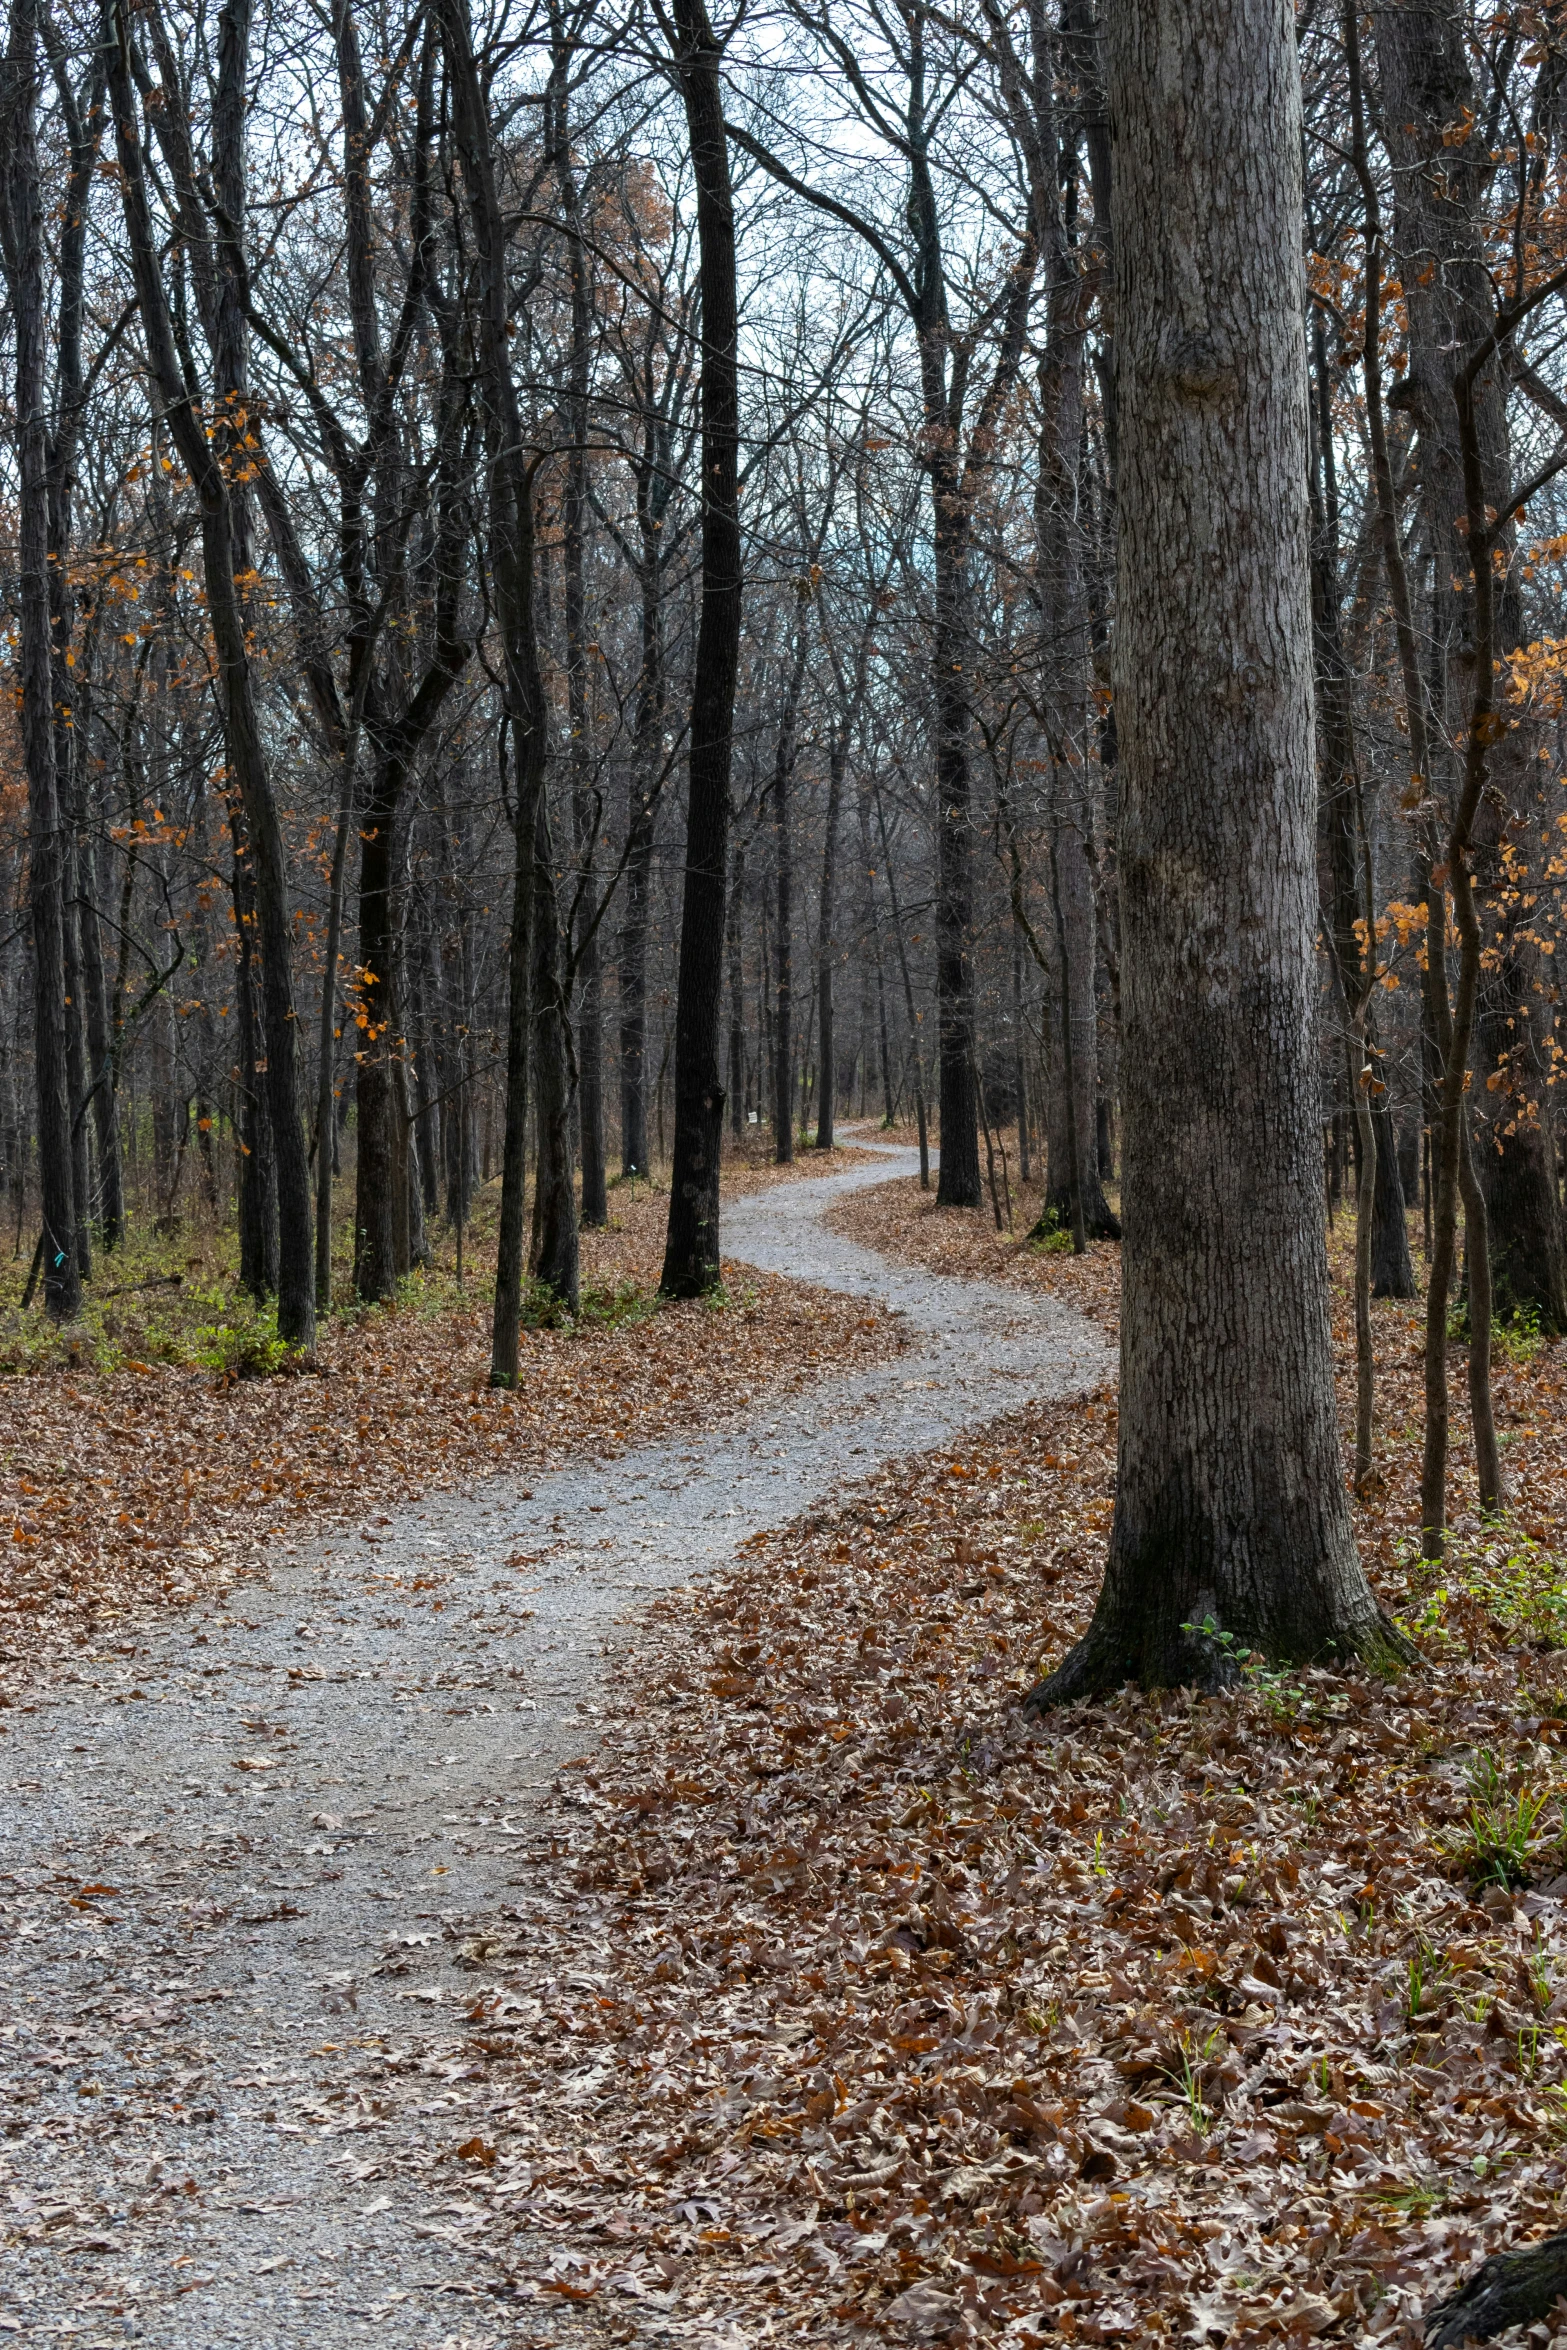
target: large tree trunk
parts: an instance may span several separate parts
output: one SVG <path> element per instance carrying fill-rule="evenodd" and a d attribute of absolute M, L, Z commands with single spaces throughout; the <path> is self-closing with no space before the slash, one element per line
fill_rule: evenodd
<path fill-rule="evenodd" d="M 91 1180 L 87 1099 L 92 1088 L 86 1014 L 87 987 L 85 925 L 95 918 L 83 899 L 85 776 L 73 644 L 76 604 L 71 567 L 77 439 L 85 395 L 81 348 L 87 207 L 101 140 L 104 77 L 101 59 L 93 58 L 84 92 L 85 114 L 70 81 L 67 55 L 56 34 L 45 33 L 54 63 L 58 99 L 70 143 L 70 169 L 59 233 L 55 417 L 49 438 L 47 491 L 53 711 L 57 794 L 67 837 L 64 895 L 67 1073 L 73 1137 L 73 1184 L 79 1269 L 84 1280 L 91 1276 Z"/>
<path fill-rule="evenodd" d="M 1353 1549 L 1334 1401 L 1314 1106 L 1314 801 L 1307 531 L 1299 74 L 1292 17 L 1282 0 L 1137 0 L 1110 19 L 1110 102 L 1118 128 L 1115 204 L 1120 482 L 1116 688 L 1122 780 L 1125 1251 L 1117 1496 L 1106 1576 L 1090 1631 L 1029 1702 L 1034 1709 L 1133 1680 L 1148 1686 L 1226 1678 L 1235 1668 L 1204 1622 L 1273 1658 L 1399 1654 Z"/>
<path fill-rule="evenodd" d="M 665 671 L 661 599 L 663 583 L 662 518 L 667 509 L 668 475 L 653 461 L 658 445 L 658 420 L 650 415 L 643 420 L 648 442 L 646 460 L 638 470 L 640 657 L 628 803 L 623 906 L 616 951 L 618 996 L 622 1174 L 647 1176 L 649 1165 L 646 1064 L 649 903 L 657 821 L 663 781 L 662 736 L 665 708 Z"/>
<path fill-rule="evenodd" d="M 702 0 L 673 0 L 678 66 L 696 183 L 702 302 L 702 599 L 692 691 L 685 871 L 675 1037 L 675 1127 L 668 1230 L 661 1286 L 668 1296 L 697 1296 L 719 1280 L 719 1180 L 724 1094 L 719 1058 L 730 777 L 743 576 L 738 507 L 738 337 L 734 218 L 719 66 L 721 53 Z"/>
<path fill-rule="evenodd" d="M 79 1312 L 81 1292 L 68 1068 L 66 928 L 67 843 L 57 789 L 48 572 L 48 441 L 45 410 L 46 262 L 35 120 L 38 59 L 36 0 L 13 0 L 7 58 L 10 114 L 5 152 L 4 243 L 16 342 L 21 719 L 28 802 L 29 891 L 34 968 L 34 1050 L 45 1304 L 56 1322 Z"/>

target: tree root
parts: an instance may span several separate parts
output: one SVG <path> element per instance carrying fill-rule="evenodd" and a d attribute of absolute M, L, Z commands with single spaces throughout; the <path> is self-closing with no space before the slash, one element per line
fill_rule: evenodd
<path fill-rule="evenodd" d="M 1096 1619 L 1058 1666 L 1026 1695 L 1020 1708 L 1025 1719 L 1038 1720 L 1059 1707 L 1114 1694 L 1129 1682 L 1145 1688 L 1188 1687 L 1210 1694 L 1238 1684 L 1244 1676 L 1235 1648 L 1183 1626 L 1161 1639 L 1137 1641 L 1128 1627 Z M 1322 1663 L 1343 1668 L 1356 1661 L 1374 1674 L 1390 1678 L 1418 1660 L 1418 1651 L 1380 1608 L 1314 1659 L 1274 1661 Z M 1214 1602 L 1205 1593 L 1194 1603 L 1191 1621 L 1194 1626 L 1217 1614 Z"/>
<path fill-rule="evenodd" d="M 1567 2233 L 1559 2233 L 1521 2249 L 1489 2257 L 1451 2297 L 1426 2315 L 1426 2350 L 1456 2350 L 1463 2342 L 1485 2342 L 1513 2326 L 1527 2326 L 1545 2318 L 1567 2291 Z"/>

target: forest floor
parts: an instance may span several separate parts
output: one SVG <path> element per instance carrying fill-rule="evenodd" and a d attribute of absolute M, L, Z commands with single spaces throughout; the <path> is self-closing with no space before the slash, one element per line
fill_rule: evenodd
<path fill-rule="evenodd" d="M 226 1587 L 279 1547 L 378 1507 L 496 1473 L 548 1468 L 571 1456 L 616 1453 L 750 1407 L 762 1393 L 789 1394 L 823 1374 L 877 1361 L 899 1345 L 898 1332 L 873 1301 L 854 1301 L 801 1280 L 737 1270 L 713 1301 L 675 1306 L 656 1300 L 668 1203 L 664 1186 L 640 1181 L 611 1188 L 609 1229 L 582 1234 L 583 1308 L 575 1326 L 525 1329 L 523 1378 L 513 1393 L 487 1385 L 497 1183 L 479 1194 L 460 1286 L 450 1232 L 436 1232 L 432 1260 L 387 1308 L 356 1309 L 347 1286 L 348 1225 L 338 1234 L 339 1294 L 309 1366 L 288 1366 L 271 1321 L 238 1291 L 233 1236 L 195 1218 L 170 1235 L 138 1233 L 93 1284 L 81 1321 L 59 1334 L 19 1303 L 27 1266 L 18 1257 L 0 1279 L 0 1391 L 0 1523 L 11 1535 L 0 1555 L 0 1695 L 23 1685 L 42 1659 L 145 1619 L 147 1611 Z M 725 1199 L 866 1160 L 851 1146 L 778 1169 L 750 1137 L 725 1160 Z"/>
<path fill-rule="evenodd" d="M 30 2098 L 10 2127 L 14 2254 L 0 2325 L 94 2342 L 414 2342 L 456 2350 L 564 2342 L 902 2342 L 1420 2342 L 1420 2315 L 1487 2252 L 1560 2225 L 1567 2178 L 1567 1696 L 1560 1347 L 1511 1335 L 1497 1377 L 1514 1509 L 1497 1527 L 1470 1517 L 1440 1575 L 1411 1555 L 1420 1325 L 1413 1306 L 1378 1305 L 1381 1493 L 1358 1513 L 1367 1564 L 1421 1652 L 1402 1680 L 1249 1670 L 1231 1694 L 1116 1700 L 1024 1728 L 1016 1700 L 1087 1622 L 1113 1503 L 1115 1252 L 1033 1249 L 866 1170 L 737 1209 L 734 1246 L 908 1312 L 900 1360 L 792 1399 L 792 1429 L 761 1405 L 748 1452 L 728 1430 L 604 1470 L 626 1492 L 538 1486 L 548 1539 L 506 1553 L 523 1513 L 495 1498 L 493 1534 L 459 1497 L 398 1519 L 353 1566 L 290 1565 L 199 1618 L 195 1653 L 87 1658 L 11 1740 L 31 1842 L 12 1867 L 9 1973 L 39 1988 L 8 2055 Z M 605 1505 L 652 1550 L 615 1669 L 527 1649 L 502 1558 L 525 1569 L 540 1617 L 583 1618 Z M 516 1754 L 491 1648 L 527 1657 L 520 1705 L 582 1713 L 573 1748 L 546 1733 Z M 269 2027 L 249 1974 L 291 2020 L 287 2054 L 236 2080 L 232 2053 Z M 1348 1404 L 1345 1218 L 1336 1237 L 1336 1338 Z M 409 1752 L 365 1712 L 390 1678 Z M 157 1697 L 171 1764 L 155 1774 L 141 1728 Z M 372 1657 L 363 1619 L 379 1602 L 399 1628 Z M 359 1949 L 368 1899 L 386 1903 L 384 1947 Z M 285 1815 L 324 1798 L 313 1843 Z M 96 1815 L 70 1784 L 99 1770 Z M 611 1636 L 602 1605 L 577 1638 Z"/>

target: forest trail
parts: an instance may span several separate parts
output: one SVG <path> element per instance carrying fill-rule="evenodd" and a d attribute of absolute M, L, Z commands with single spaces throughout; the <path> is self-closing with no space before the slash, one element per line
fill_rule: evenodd
<path fill-rule="evenodd" d="M 0 2277 L 0 2329 L 32 2340 L 322 2350 L 361 2341 L 426 2350 L 555 2339 L 547 2306 L 507 2304 L 505 2279 L 464 2241 L 470 2219 L 448 2106 L 452 2068 L 431 2071 L 422 2146 L 390 2145 L 375 2095 L 389 2068 L 414 2072 L 472 1995 L 462 1968 L 462 1937 L 503 1908 L 536 1788 L 593 1736 L 605 1665 L 644 1598 L 713 1570 L 750 1536 L 805 1512 L 841 1482 L 1026 1402 L 1102 1382 L 1112 1366 L 1103 1334 L 1053 1301 L 894 1265 L 821 1226 L 830 1200 L 916 1167 L 912 1150 L 877 1145 L 888 1163 L 770 1188 L 727 1211 L 725 1256 L 878 1299 L 908 1318 L 902 1355 L 712 1429 L 600 1463 L 433 1498 L 300 1557 L 179 1620 L 132 1655 L 88 1655 L 8 1716 L 0 1845 L 3 2006 L 0 2172 L 9 2242 Z"/>

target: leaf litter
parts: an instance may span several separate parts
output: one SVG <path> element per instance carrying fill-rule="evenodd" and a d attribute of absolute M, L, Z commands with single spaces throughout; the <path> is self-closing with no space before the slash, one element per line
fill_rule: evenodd
<path fill-rule="evenodd" d="M 240 1380 L 159 1362 L 105 1372 L 60 1368 L 0 1382 L 0 1695 L 15 1690 L 42 1661 L 111 1630 L 129 1612 L 188 1602 L 259 1566 L 267 1548 L 363 1518 L 367 1493 L 381 1506 L 507 1472 L 550 1469 L 576 1454 L 609 1456 L 801 1388 L 824 1374 L 885 1360 L 901 1343 L 893 1319 L 858 1298 L 732 1265 L 719 1303 L 654 1305 L 668 1198 L 645 1190 L 617 1204 L 615 1230 L 583 1236 L 584 1274 L 635 1307 L 607 1325 L 525 1331 L 523 1377 L 512 1393 L 488 1386 L 489 1312 L 482 1294 L 425 1313 L 416 1301 L 325 1328 L 314 1372 Z M 730 1175 L 730 1193 L 821 1169 L 741 1166 Z"/>
<path fill-rule="evenodd" d="M 1552 1551 L 1513 1560 L 1470 1542 L 1435 1590 L 1385 1527 L 1408 1431 L 1384 1437 L 1389 1489 L 1359 1514 L 1370 1567 L 1422 1653 L 1401 1681 L 1247 1667 L 1223 1695 L 1123 1696 L 1025 1726 L 1017 1701 L 1087 1624 L 1113 1506 L 1115 1399 L 1105 1392 L 1004 1416 L 956 1450 L 882 1470 L 794 1527 L 758 1538 L 725 1577 L 656 1603 L 602 1743 L 561 1772 L 514 1904 L 466 1945 L 476 1982 L 461 2054 L 478 2076 L 453 2130 L 487 2149 L 476 2186 L 498 2254 L 547 2229 L 553 2257 L 515 2265 L 515 2291 L 577 2306 L 590 2333 L 732 2341 L 1110 2342 L 1419 2344 L 1422 2318 L 1484 2255 L 1559 2227 L 1567 2166 L 1567 1657 L 1520 1641 L 1520 1603 L 1540 1614 L 1563 1581 Z M 1115 1253 L 1029 1258 L 1017 1274 L 1115 1315 Z M 994 1277 L 997 1251 L 969 1218 L 960 1249 L 898 1252 Z M 834 1207 L 830 1220 L 887 1246 L 886 1198 L 899 1184 Z M 1406 1315 L 1380 1313 L 1384 1353 L 1405 1343 Z M 1543 1349 L 1534 1382 L 1560 1379 L 1560 1350 Z"/>
<path fill-rule="evenodd" d="M 726 2349 L 784 2336 L 831 2342 L 1419 2342 L 1419 2317 L 1485 2254 L 1558 2225 L 1567 2149 L 1566 1662 L 1554 1645 L 1557 1517 L 1534 1485 L 1540 1533 L 1468 1540 L 1435 1586 L 1389 1540 L 1366 1543 L 1373 1571 L 1423 1651 L 1402 1681 L 1250 1669 L 1222 1696 L 1126 1697 L 1025 1728 L 1016 1701 L 1087 1622 L 1113 1503 L 1115 1404 L 1106 1392 L 1006 1416 L 955 1449 L 879 1471 L 796 1525 L 757 1538 L 718 1581 L 659 1600 L 608 1705 L 604 1740 L 564 1769 L 516 1860 L 515 1900 L 497 1915 L 443 1922 L 467 1988 L 413 2063 L 364 2047 L 359 2179 L 414 2166 L 439 2194 L 420 2231 L 488 2257 L 508 2343 L 546 2338 L 563 2312 L 583 2338 L 689 2340 Z M 1114 1315 L 1113 1255 L 1104 1252 L 1101 1318 Z M 1524 1367 L 1546 1386 L 1560 1355 L 1545 1348 Z M 1052 1256 L 1035 1279 L 1086 1272 Z"/>

